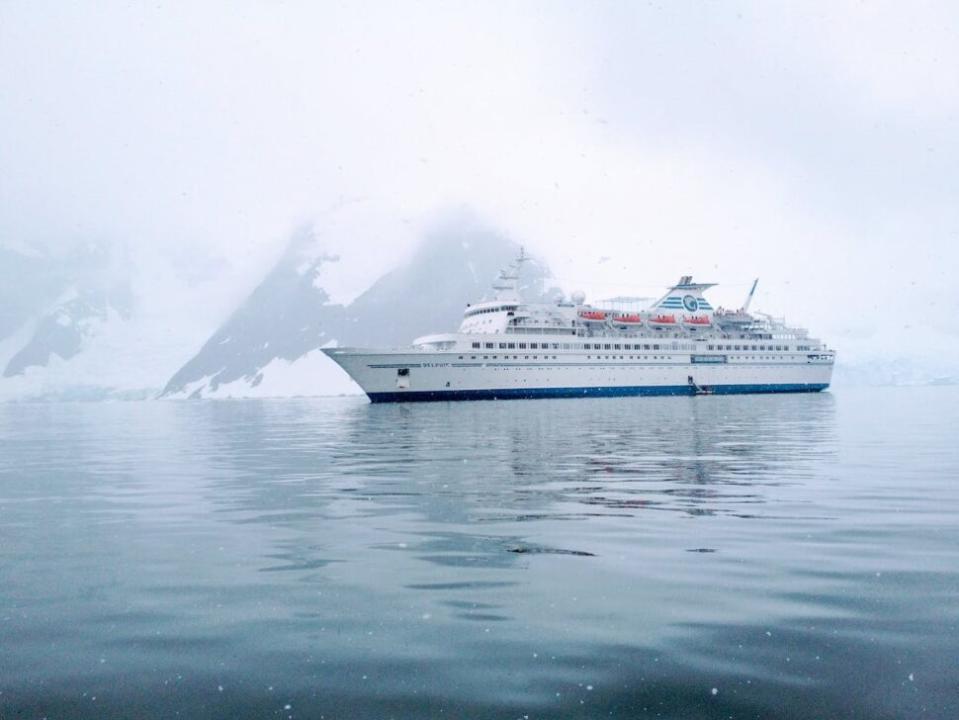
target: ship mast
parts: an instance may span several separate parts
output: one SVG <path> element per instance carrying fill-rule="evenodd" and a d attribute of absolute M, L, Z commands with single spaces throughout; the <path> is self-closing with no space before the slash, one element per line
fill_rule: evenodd
<path fill-rule="evenodd" d="M 530 259 L 525 250 L 521 245 L 518 257 L 506 268 L 502 269 L 492 286 L 496 294 L 496 300 L 520 302 L 519 285 L 519 275 L 522 264 Z"/>
<path fill-rule="evenodd" d="M 742 308 L 742 312 L 747 313 L 754 295 L 754 293 L 758 283 L 758 277 L 754 281 Z"/>

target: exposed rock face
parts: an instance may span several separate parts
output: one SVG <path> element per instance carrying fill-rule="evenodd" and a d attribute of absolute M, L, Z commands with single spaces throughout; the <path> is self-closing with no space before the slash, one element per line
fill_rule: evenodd
<path fill-rule="evenodd" d="M 3 343 L 2 378 L 17 378 L 32 368 L 48 369 L 55 358 L 67 362 L 96 342 L 99 331 L 110 322 L 123 322 L 128 319 L 132 302 L 128 275 L 118 271 L 117 259 L 108 247 L 91 245 L 77 248 L 66 257 L 54 258 L 41 254 L 25 254 L 0 248 L 0 339 Z"/>
<path fill-rule="evenodd" d="M 163 391 L 164 396 L 182 392 L 188 385 L 203 381 L 190 393 L 198 396 L 207 391 L 216 391 L 219 386 L 245 378 L 251 387 L 256 387 L 262 379 L 259 372 L 277 357 L 291 362 L 309 351 L 330 341 L 330 332 L 340 329 L 344 319 L 343 306 L 330 304 L 328 293 L 313 284 L 320 266 L 336 259 L 324 256 L 308 259 L 304 257 L 313 241 L 309 230 L 300 230 L 293 239 L 283 256 L 248 298 L 185 365 L 170 379 Z"/>
<path fill-rule="evenodd" d="M 31 366 L 46 367 L 54 354 L 67 361 L 80 352 L 86 339 L 94 333 L 97 326 L 109 321 L 112 313 L 126 319 L 127 308 L 103 291 L 87 290 L 74 297 L 63 302 L 52 312 L 40 318 L 30 339 L 25 346 L 12 357 L 4 369 L 4 378 L 21 374 Z"/>

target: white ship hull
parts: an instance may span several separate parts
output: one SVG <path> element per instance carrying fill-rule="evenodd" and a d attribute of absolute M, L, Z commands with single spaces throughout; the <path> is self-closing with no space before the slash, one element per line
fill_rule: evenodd
<path fill-rule="evenodd" d="M 486 356 L 461 351 L 397 350 L 368 350 L 357 348 L 332 348 L 324 351 L 357 382 L 372 402 L 388 402 L 598 396 L 816 392 L 829 387 L 833 366 L 833 353 L 792 352 L 767 355 L 675 352 L 623 355 L 601 355 L 563 351 L 537 356 Z"/>
<path fill-rule="evenodd" d="M 341 366 L 374 402 L 386 402 L 595 396 L 815 392 L 829 387 L 835 353 L 805 331 L 768 316 L 755 317 L 747 312 L 756 285 L 755 281 L 743 307 L 735 312 L 715 310 L 702 293 L 714 284 L 694 282 L 686 275 L 648 310 L 597 307 L 585 304 L 582 292 L 546 303 L 524 303 L 519 290 L 519 268 L 527 258 L 523 252 L 494 282 L 495 298 L 467 305 L 458 332 L 422 336 L 406 349 L 329 348 L 323 351 Z M 636 298 L 616 298 L 615 303 L 634 303 Z"/>

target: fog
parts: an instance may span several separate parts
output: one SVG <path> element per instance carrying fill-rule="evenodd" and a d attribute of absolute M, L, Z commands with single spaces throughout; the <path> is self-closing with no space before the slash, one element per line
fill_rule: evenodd
<path fill-rule="evenodd" d="M 324 286 L 334 300 L 345 303 L 411 254 L 426 230 L 453 208 L 468 211 L 544 260 L 565 290 L 582 289 L 593 299 L 619 294 L 652 295 L 684 273 L 718 283 L 717 303 L 738 306 L 753 277 L 761 277 L 756 306 L 810 326 L 849 358 L 879 358 L 897 353 L 959 363 L 959 323 L 952 309 L 959 297 L 951 277 L 959 240 L 959 9 L 953 4 L 809 3 L 786 7 L 768 3 L 680 4 L 586 3 L 65 3 L 21 2 L 0 5 L 0 247 L 66 273 L 93 247 L 130 286 L 129 316 L 137 329 L 124 336 L 125 352 L 163 356 L 157 375 L 168 374 L 187 361 L 281 257 L 295 228 L 311 223 L 339 264 L 324 267 Z M 50 271 L 6 289 L 5 304 L 29 309 L 12 316 L 4 361 L 56 297 L 30 304 Z"/>

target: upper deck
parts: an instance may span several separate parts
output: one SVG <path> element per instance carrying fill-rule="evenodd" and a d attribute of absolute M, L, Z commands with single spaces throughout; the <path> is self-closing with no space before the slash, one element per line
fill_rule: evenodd
<path fill-rule="evenodd" d="M 709 283 L 694 283 L 691 276 L 684 276 L 661 297 L 647 307 L 635 308 L 595 306 L 586 303 L 583 293 L 574 293 L 553 303 L 526 303 L 521 298 L 518 285 L 520 265 L 528 258 L 523 254 L 501 273 L 494 285 L 494 299 L 468 305 L 457 333 L 427 336 L 414 340 L 414 346 L 450 350 L 474 335 L 520 336 L 530 341 L 534 338 L 561 340 L 572 339 L 646 340 L 650 342 L 711 340 L 717 342 L 729 340 L 756 341 L 765 347 L 764 341 L 801 342 L 803 349 L 826 350 L 825 343 L 809 336 L 805 329 L 787 325 L 785 321 L 759 313 L 751 314 L 748 309 L 756 287 L 755 281 L 742 307 L 735 310 L 714 309 L 703 293 L 716 285 Z"/>

